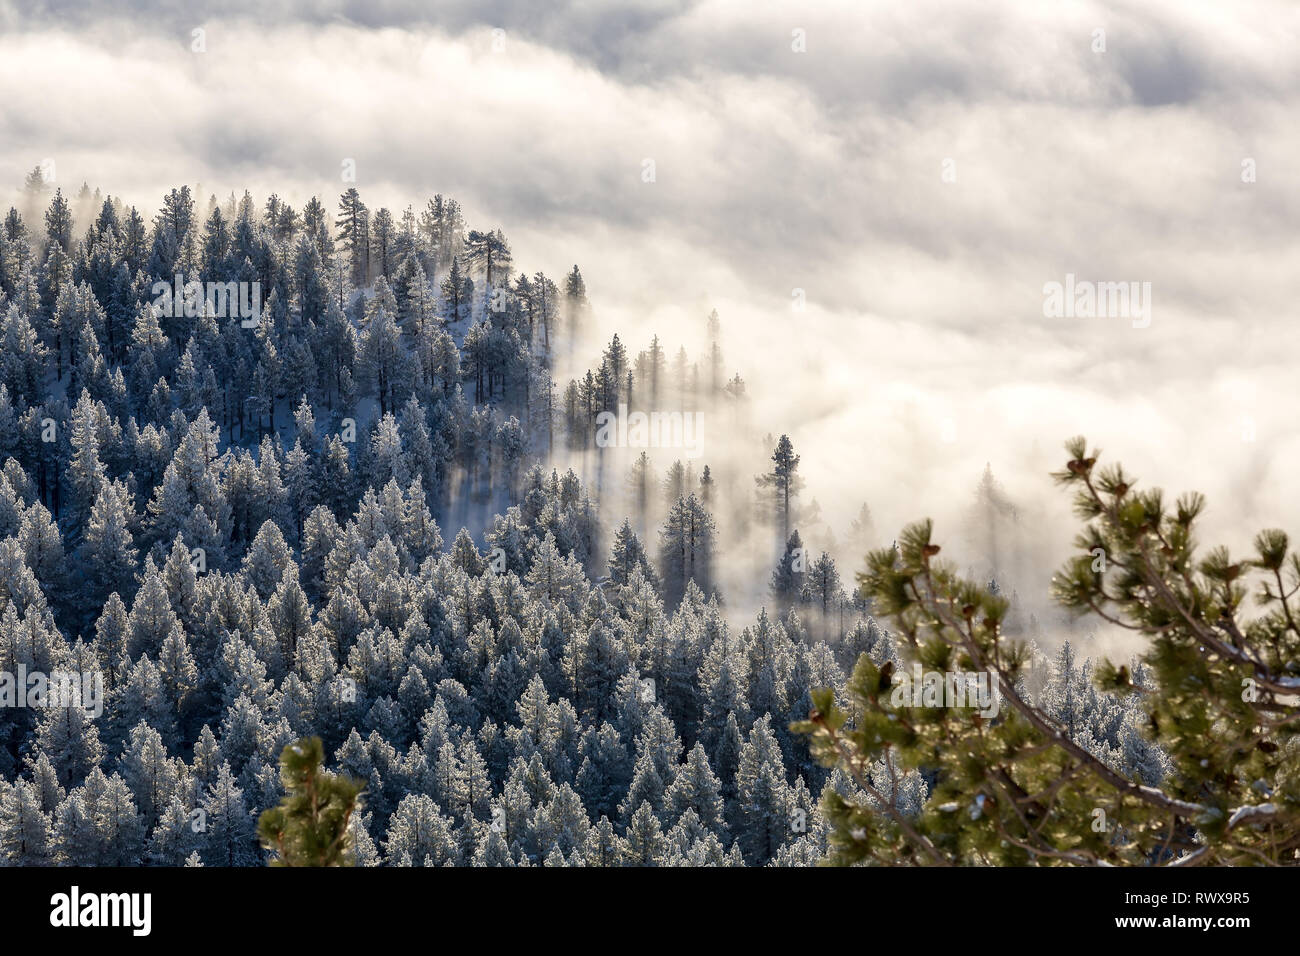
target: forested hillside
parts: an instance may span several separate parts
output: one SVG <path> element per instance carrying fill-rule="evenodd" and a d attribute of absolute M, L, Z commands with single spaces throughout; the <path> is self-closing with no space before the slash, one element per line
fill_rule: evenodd
<path fill-rule="evenodd" d="M 17 865 L 262 865 L 254 823 L 284 796 L 276 762 L 285 745 L 311 734 L 323 739 L 328 766 L 366 782 L 363 811 L 352 820 L 360 865 L 811 865 L 828 852 L 819 799 L 826 786 L 861 804 L 871 800 L 842 773 L 817 766 L 789 722 L 807 717 L 814 688 L 842 688 L 860 654 L 902 666 L 890 637 L 841 577 L 828 547 L 806 550 L 799 531 L 817 512 L 804 498 L 795 438 L 762 436 L 771 471 L 749 475 L 689 444 L 690 414 L 735 427 L 747 420 L 745 381 L 724 363 L 719 315 L 701 318 L 703 351 L 667 347 L 651 329 L 625 330 L 587 357 L 593 308 L 577 265 L 559 279 L 520 268 L 501 229 L 468 229 L 456 201 L 441 196 L 399 212 L 368 208 L 356 190 L 296 210 L 278 197 L 196 201 L 186 186 L 167 193 L 155 217 L 87 188 L 70 200 L 35 174 L 0 231 L 0 673 L 77 673 L 102 679 L 103 699 L 37 703 L 12 683 L 0 715 L 0 862 Z M 1098 693 L 1069 645 L 1053 660 L 1037 654 L 1028 691 L 1089 752 L 1152 785 L 1165 775 L 1165 757 L 1142 737 L 1138 705 Z M 759 589 L 767 599 L 737 628 L 718 566 L 756 522 L 775 543 Z M 634 428 L 601 434 L 604 415 L 643 413 L 688 426 L 684 442 L 638 445 Z M 917 813 L 933 781 L 879 764 L 880 783 L 903 813 Z M 857 549 L 875 545 L 866 508 L 843 536 Z"/>

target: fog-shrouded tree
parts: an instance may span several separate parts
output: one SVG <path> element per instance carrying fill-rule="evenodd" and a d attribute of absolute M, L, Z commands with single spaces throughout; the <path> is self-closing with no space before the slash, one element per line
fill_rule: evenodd
<path fill-rule="evenodd" d="M 804 590 L 804 583 L 808 570 L 805 550 L 797 528 L 787 539 L 784 552 L 780 561 L 771 576 L 770 591 L 779 613 L 784 614 L 798 601 Z"/>
<path fill-rule="evenodd" d="M 804 606 L 815 614 L 815 626 L 824 640 L 836 632 L 837 622 L 834 618 L 840 606 L 842 587 L 835 561 L 829 554 L 823 552 L 816 561 L 811 564 L 804 578 L 799 598 Z"/>
<path fill-rule="evenodd" d="M 787 435 L 781 435 L 771 457 L 773 470 L 754 478 L 760 494 L 760 501 L 773 520 L 781 542 L 787 541 L 790 535 L 796 507 L 796 499 L 804 484 L 803 478 L 797 473 L 801 457 L 794 453 L 793 445 Z"/>
<path fill-rule="evenodd" d="M 465 239 L 466 259 L 470 264 L 478 266 L 483 272 L 486 288 L 490 291 L 494 289 L 503 273 L 508 276 L 512 258 L 510 249 L 505 237 L 500 229 L 488 231 L 470 230 Z"/>
<path fill-rule="evenodd" d="M 564 317 L 570 343 L 576 342 L 582 333 L 589 308 L 585 281 L 576 263 L 566 276 L 564 287 Z"/>
<path fill-rule="evenodd" d="M 695 495 L 691 494 L 684 498 L 680 498 L 670 510 L 660 533 L 660 573 L 663 583 L 665 602 L 670 607 L 676 607 L 686 593 L 688 585 L 693 584 L 706 595 L 712 586 L 715 537 L 715 526 L 713 518 L 703 507 Z"/>
<path fill-rule="evenodd" d="M 641 572 L 652 585 L 657 584 L 657 576 L 652 567 L 648 553 L 627 519 L 615 532 L 609 563 L 609 575 L 612 582 L 619 585 L 629 584 L 635 569 L 640 568 Z"/>

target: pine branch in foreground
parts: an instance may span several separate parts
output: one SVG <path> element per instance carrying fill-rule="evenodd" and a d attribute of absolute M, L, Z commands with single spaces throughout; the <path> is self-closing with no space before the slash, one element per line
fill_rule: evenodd
<path fill-rule="evenodd" d="M 287 794 L 278 807 L 266 810 L 259 819 L 258 834 L 263 847 L 277 855 L 269 863 L 273 866 L 354 866 L 354 850 L 351 821 L 360 804 L 364 784 L 349 777 L 322 771 L 323 747 L 320 737 L 309 737 L 285 747 L 281 755 L 281 775 Z"/>
<path fill-rule="evenodd" d="M 1158 789 L 1126 775 L 1049 714 L 1023 690 L 1029 650 L 1003 632 L 1008 603 L 1000 594 L 960 577 L 939 555 L 929 520 L 908 526 L 895 548 L 871 552 L 858 584 L 880 613 L 895 623 L 906 660 L 928 674 L 984 674 L 1000 696 L 1000 706 L 987 710 L 946 700 L 937 682 L 919 700 L 906 685 L 910 674 L 862 655 L 847 689 L 848 709 L 838 706 L 833 690 L 815 691 L 809 719 L 793 724 L 825 766 L 837 766 L 863 788 L 867 801 L 853 801 L 830 789 L 823 796 L 823 809 L 832 828 L 830 862 L 839 864 L 1016 865 L 1295 865 L 1300 849 L 1300 633 L 1292 600 L 1300 589 L 1300 560 L 1278 529 L 1259 533 L 1252 559 L 1233 560 L 1221 546 L 1198 558 L 1194 526 L 1206 503 L 1200 494 L 1186 494 L 1169 509 L 1159 489 L 1140 491 L 1119 465 L 1101 469 L 1081 436 L 1065 444 L 1071 458 L 1055 480 L 1075 490 L 1075 513 L 1087 523 L 1074 542 L 1079 551 L 1053 579 L 1053 594 L 1064 606 L 1142 635 L 1149 643 L 1139 662 L 1146 680 L 1108 662 L 1097 669 L 1096 682 L 1103 691 L 1141 695 L 1148 739 L 1167 753 L 1173 767 Z M 936 782 L 920 812 L 906 812 L 898 798 L 899 783 L 913 770 Z M 1242 615 L 1252 576 L 1259 615 Z"/>

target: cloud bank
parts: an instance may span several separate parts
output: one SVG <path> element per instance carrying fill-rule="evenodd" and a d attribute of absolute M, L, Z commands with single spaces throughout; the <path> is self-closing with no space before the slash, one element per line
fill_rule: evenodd
<path fill-rule="evenodd" d="M 1300 464 L 1300 432 L 1286 406 L 1294 390 L 1300 193 L 1297 188 L 1300 10 L 1279 0 L 1204 10 L 1179 2 L 1023 4 L 822 2 L 812 11 L 796 3 L 672 2 L 532 4 L 493 3 L 163 3 L 0 5 L 1 183 L 17 187 L 30 167 L 51 158 L 65 190 L 87 183 L 152 211 L 166 188 L 188 181 L 200 195 L 274 191 L 298 205 L 313 194 L 335 204 L 343 160 L 354 159 L 363 199 L 400 208 L 439 192 L 460 198 L 472 227 L 505 229 L 520 267 L 557 275 L 580 263 L 600 326 L 588 352 L 616 329 L 635 353 L 656 333 L 671 343 L 699 341 L 710 308 L 721 314 L 727 367 L 747 379 L 761 430 L 792 435 L 813 495 L 838 530 L 868 501 L 883 534 L 927 513 L 938 518 L 940 538 L 958 538 L 975 483 L 987 462 L 1021 508 L 1026 539 L 1016 587 L 1040 597 L 1073 532 L 1067 502 L 1050 486 L 1063 438 L 1082 431 L 1150 483 L 1207 492 L 1206 536 L 1243 548 L 1260 525 L 1300 529 L 1300 506 L 1286 479 Z M 1151 325 L 1138 329 L 1125 317 L 1053 318 L 1043 315 L 1044 285 L 1072 275 L 1092 282 L 1151 282 Z M 751 456 L 757 473 L 766 457 L 750 436 L 719 436 L 716 454 Z"/>

